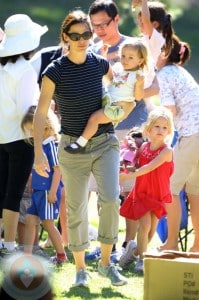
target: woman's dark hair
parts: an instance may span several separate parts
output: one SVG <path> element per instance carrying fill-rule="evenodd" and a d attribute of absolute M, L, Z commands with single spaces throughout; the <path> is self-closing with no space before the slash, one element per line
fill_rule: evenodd
<path fill-rule="evenodd" d="M 163 36 L 165 39 L 164 51 L 166 56 L 168 56 L 171 50 L 172 46 L 172 37 L 174 33 L 174 32 L 171 21 L 171 15 L 169 14 L 167 14 L 166 9 L 164 4 L 158 1 L 149 1 L 148 4 L 149 9 L 150 13 L 150 18 L 151 22 L 155 22 L 155 21 L 159 23 L 159 26 L 155 29 L 160 32 L 161 32 Z"/>
<path fill-rule="evenodd" d="M 79 10 L 75 10 L 71 12 L 70 12 L 65 18 L 62 23 L 61 28 L 61 35 L 60 37 L 61 41 L 65 43 L 65 41 L 63 39 L 63 33 L 67 34 L 70 30 L 71 26 L 76 24 L 83 23 L 87 25 L 89 30 L 92 31 L 89 19 L 88 17 L 83 11 Z"/>
<path fill-rule="evenodd" d="M 190 59 L 191 51 L 189 44 L 180 40 L 180 39 L 177 35 L 173 35 L 172 42 L 172 48 L 170 54 L 167 58 L 167 64 L 175 64 L 183 66 L 185 64 L 186 64 L 189 59 Z"/>
<path fill-rule="evenodd" d="M 27 60 L 29 60 L 34 52 L 34 51 L 31 50 L 31 51 L 21 54 L 14 55 L 5 57 L 0 57 L 0 64 L 4 66 L 5 65 L 9 62 L 13 63 L 17 63 L 16 62 L 21 56 L 25 58 Z"/>
<path fill-rule="evenodd" d="M 90 5 L 89 9 L 89 13 L 88 11 L 89 16 L 93 15 L 99 12 L 103 12 L 102 11 L 106 12 L 109 17 L 114 20 L 114 19 L 118 14 L 118 8 L 116 4 L 111 0 L 96 0 Z"/>

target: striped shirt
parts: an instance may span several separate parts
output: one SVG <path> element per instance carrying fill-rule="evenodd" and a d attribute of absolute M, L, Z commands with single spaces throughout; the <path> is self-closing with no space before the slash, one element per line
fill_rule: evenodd
<path fill-rule="evenodd" d="M 107 60 L 100 56 L 88 51 L 85 62 L 81 64 L 76 64 L 69 60 L 67 56 L 63 56 L 52 62 L 43 73 L 55 83 L 55 87 L 54 98 L 58 106 L 61 117 L 61 131 L 65 134 L 72 136 L 77 136 L 81 135 L 87 123 L 89 116 L 94 112 L 102 107 L 102 77 L 108 72 L 109 64 Z M 103 133 L 113 133 L 114 131 L 112 123 L 98 125 L 98 130 L 94 136 L 97 136 Z"/>

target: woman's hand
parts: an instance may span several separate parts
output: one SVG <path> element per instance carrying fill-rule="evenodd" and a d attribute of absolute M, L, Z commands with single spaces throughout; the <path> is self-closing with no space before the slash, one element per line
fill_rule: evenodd
<path fill-rule="evenodd" d="M 45 177 L 49 177 L 48 173 L 50 170 L 50 169 L 46 155 L 42 152 L 40 153 L 35 153 L 35 157 L 34 166 L 35 171 L 40 175 Z"/>

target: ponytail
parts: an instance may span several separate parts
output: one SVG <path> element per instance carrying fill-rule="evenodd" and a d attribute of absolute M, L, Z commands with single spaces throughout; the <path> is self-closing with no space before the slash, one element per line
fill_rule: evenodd
<path fill-rule="evenodd" d="M 172 48 L 172 37 L 174 33 L 172 26 L 171 19 L 171 15 L 167 14 L 165 17 L 165 22 L 166 23 L 162 24 L 162 34 L 165 39 L 165 43 L 164 47 L 165 55 L 167 56 L 169 55 Z"/>
<path fill-rule="evenodd" d="M 163 3 L 156 1 L 152 1 L 154 2 L 148 2 L 148 5 L 150 13 L 150 21 L 153 22 L 157 22 L 158 24 L 156 30 L 162 33 L 162 34 L 165 39 L 164 51 L 166 56 L 168 56 L 172 48 L 172 37 L 174 33 L 171 20 L 171 15 L 166 13 L 165 5 Z"/>
<path fill-rule="evenodd" d="M 187 63 L 187 62 L 190 58 L 191 52 L 189 44 L 181 41 L 178 36 L 174 35 L 173 36 L 172 41 L 173 41 L 172 45 L 173 44 L 170 54 L 167 59 L 167 64 L 174 64 L 183 66 L 183 65 Z"/>

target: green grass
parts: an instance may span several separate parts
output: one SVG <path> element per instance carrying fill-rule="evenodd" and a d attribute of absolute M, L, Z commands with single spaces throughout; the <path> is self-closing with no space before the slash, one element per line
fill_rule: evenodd
<path fill-rule="evenodd" d="M 131 264 L 127 270 L 122 271 L 122 274 L 128 278 L 128 284 L 120 287 L 115 287 L 110 284 L 110 280 L 106 278 L 100 276 L 97 271 L 97 261 L 86 261 L 87 265 L 87 270 L 91 276 L 89 287 L 89 289 L 83 288 L 72 287 L 73 280 L 76 272 L 73 258 L 71 252 L 67 249 L 66 249 L 68 257 L 70 262 L 64 265 L 61 269 L 57 268 L 54 274 L 53 279 L 53 291 L 55 296 L 54 300 L 69 299 L 73 299 L 77 300 L 82 299 L 97 299 L 95 300 L 107 299 L 122 300 L 120 299 L 137 300 L 143 300 L 143 285 L 144 281 L 143 277 L 138 274 L 134 272 L 134 263 Z M 97 200 L 95 192 L 93 193 L 91 198 L 89 201 L 89 218 L 90 222 L 93 226 L 97 227 L 98 223 L 97 204 L 96 200 Z M 119 238 L 117 246 L 117 249 L 120 249 L 123 241 L 124 241 L 125 229 L 125 225 L 124 218 L 120 218 L 119 234 Z M 87 249 L 88 252 L 100 244 L 96 241 L 91 241 L 90 249 Z M 48 248 L 47 250 L 49 254 L 53 255 L 53 248 Z M 42 239 L 46 239 L 45 231 Z"/>
<path fill-rule="evenodd" d="M 68 265 L 61 270 L 56 273 L 56 277 L 54 279 L 54 291 L 56 300 L 61 299 L 99 299 L 112 299 L 117 300 L 122 299 L 132 299 L 141 300 L 143 292 L 143 277 L 140 277 L 132 275 L 131 270 L 122 273 L 127 277 L 129 281 L 128 285 L 117 287 L 111 286 L 109 280 L 99 275 L 96 270 L 96 261 L 92 264 L 89 264 L 87 270 L 91 276 L 89 288 L 71 287 L 72 282 L 74 275 L 74 265 Z M 62 281 L 62 285 L 58 284 Z"/>
<path fill-rule="evenodd" d="M 63 299 L 95 299 L 99 300 L 104 299 L 112 299 L 116 300 L 123 299 L 139 300 L 143 299 L 143 287 L 144 279 L 142 275 L 137 274 L 133 271 L 134 269 L 134 263 L 131 264 L 128 269 L 121 272 L 124 276 L 128 278 L 128 284 L 120 287 L 115 287 L 110 284 L 110 280 L 106 278 L 100 276 L 97 271 L 97 261 L 87 261 L 87 270 L 91 276 L 89 287 L 90 288 L 72 287 L 75 274 L 75 267 L 73 259 L 70 252 L 67 250 L 68 257 L 71 263 L 66 264 L 61 268 L 56 270 L 56 272 L 53 277 L 52 285 L 53 289 L 53 292 L 55 296 L 54 300 Z M 91 242 L 93 248 L 97 243 L 95 242 Z"/>
<path fill-rule="evenodd" d="M 72 287 L 72 285 L 76 271 L 73 257 L 71 252 L 66 247 L 66 251 L 70 262 L 60 267 L 52 268 L 52 291 L 54 296 L 53 300 L 64 300 L 68 299 L 75 300 L 86 299 L 84 300 L 93 299 L 99 300 L 106 299 L 119 300 L 123 299 L 130 300 L 143 300 L 144 292 L 144 276 L 137 273 L 134 270 L 135 262 L 131 263 L 127 269 L 121 272 L 128 280 L 128 284 L 120 287 L 115 287 L 110 284 L 110 280 L 99 275 L 97 271 L 97 261 L 87 261 L 87 270 L 91 276 L 89 288 L 77 287 Z M 98 219 L 96 199 L 96 195 L 94 193 L 89 202 L 89 220 L 92 225 L 97 226 L 98 224 Z M 124 218 L 120 217 L 119 238 L 117 245 L 117 249 L 120 249 L 125 235 L 125 225 Z M 153 251 L 162 243 L 156 233 L 148 247 L 148 251 Z M 97 246 L 99 242 L 91 241 L 90 249 L 86 249 L 89 251 Z M 54 248 L 47 248 L 46 251 L 50 256 L 54 255 Z M 188 250 L 193 240 L 193 234 L 190 234 L 188 241 Z M 42 236 L 42 240 L 45 240 L 47 236 L 46 232 L 44 231 Z M 191 222 L 189 222 L 189 226 L 191 227 Z"/>
<path fill-rule="evenodd" d="M 70 263 L 66 264 L 60 269 L 56 269 L 56 272 L 54 274 L 52 284 L 54 295 L 54 300 L 59 300 L 70 299 L 74 300 L 85 299 L 94 299 L 98 300 L 105 299 L 122 300 L 120 299 L 137 300 L 143 300 L 144 290 L 144 276 L 139 274 L 134 271 L 134 262 L 129 265 L 128 269 L 122 271 L 121 273 L 128 278 L 128 284 L 120 287 L 111 286 L 110 281 L 106 278 L 100 276 L 97 271 L 97 261 L 87 261 L 87 270 L 91 276 L 90 282 L 89 289 L 85 288 L 72 287 L 73 282 L 75 274 L 75 267 L 73 258 L 71 252 L 66 248 L 67 253 Z M 92 225 L 97 226 L 98 222 L 97 208 L 96 201 L 96 196 L 97 195 L 93 194 L 89 203 L 89 220 Z M 118 244 L 117 245 L 117 249 L 120 249 L 123 241 L 124 241 L 125 229 L 125 225 L 124 218 L 120 217 L 119 236 Z M 162 243 L 156 233 L 148 247 L 148 251 L 152 251 L 156 249 Z M 188 241 L 188 250 L 193 240 L 193 234 L 190 234 Z M 91 245 L 89 251 L 99 244 L 95 241 L 91 241 Z M 53 254 L 52 248 L 48 248 L 49 253 Z M 190 221 L 188 226 L 191 226 Z M 45 234 L 43 238 L 45 240 Z"/>
<path fill-rule="evenodd" d="M 71 262 L 65 265 L 60 269 L 57 269 L 53 277 L 52 285 L 54 296 L 54 300 L 58 300 L 71 299 L 75 300 L 84 299 L 94 299 L 98 300 L 107 299 L 119 300 L 123 299 L 134 300 L 143 300 L 144 292 L 144 276 L 139 274 L 134 271 L 134 262 L 129 265 L 128 269 L 124 270 L 121 272 L 124 276 L 128 278 L 128 284 L 120 287 L 111 286 L 110 281 L 106 278 L 100 276 L 97 271 L 97 261 L 87 261 L 87 270 L 91 276 L 89 288 L 76 287 L 72 287 L 72 283 L 74 278 L 75 272 L 75 267 L 73 259 L 70 252 L 67 250 L 68 257 Z M 156 247 L 160 245 L 161 243 L 157 235 L 155 235 L 154 238 L 148 248 L 149 251 L 153 251 Z M 118 250 L 124 238 L 124 229 L 120 229 L 119 235 Z M 91 242 L 91 247 L 93 248 L 97 245 L 97 242 Z M 189 245 L 193 239 L 193 233 L 189 237 Z"/>

